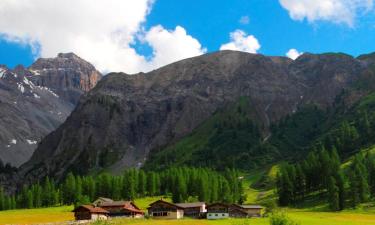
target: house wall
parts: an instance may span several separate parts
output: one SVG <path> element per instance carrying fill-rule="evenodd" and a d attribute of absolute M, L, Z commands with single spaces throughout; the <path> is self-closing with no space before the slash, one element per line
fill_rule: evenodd
<path fill-rule="evenodd" d="M 216 219 L 220 219 L 229 218 L 229 213 L 225 212 L 219 213 L 221 212 L 208 212 L 207 215 L 207 219 L 212 220 Z"/>
<path fill-rule="evenodd" d="M 152 216 L 155 219 L 179 219 L 183 218 L 184 214 L 183 210 L 177 210 L 175 211 L 165 211 L 149 212 L 151 217 Z"/>
<path fill-rule="evenodd" d="M 91 215 L 90 212 L 86 211 L 88 212 L 84 211 L 79 211 L 81 212 L 75 212 L 75 219 L 78 220 L 89 220 L 91 219 Z"/>
<path fill-rule="evenodd" d="M 109 218 L 105 215 L 101 214 L 93 214 L 95 213 L 91 214 L 91 220 L 105 220 Z"/>
<path fill-rule="evenodd" d="M 243 211 L 245 211 L 251 216 L 256 217 L 260 217 L 262 214 L 262 209 L 246 209 Z"/>

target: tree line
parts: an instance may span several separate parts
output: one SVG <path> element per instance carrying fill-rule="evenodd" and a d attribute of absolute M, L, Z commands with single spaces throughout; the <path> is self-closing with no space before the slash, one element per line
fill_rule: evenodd
<path fill-rule="evenodd" d="M 346 165 L 342 166 L 340 158 L 335 147 L 328 151 L 323 147 L 318 151 L 314 151 L 310 153 L 306 159 L 299 163 L 282 165 L 276 179 L 277 192 L 280 206 L 294 205 L 303 202 L 307 198 L 316 195 L 322 196 L 324 200 L 328 203 L 329 207 L 332 211 L 338 211 L 350 207 L 355 208 L 358 204 L 370 201 L 375 195 L 375 157 L 368 153 L 364 157 L 363 153 L 359 153 L 353 156 L 351 160 Z"/>
<path fill-rule="evenodd" d="M 3 189 L 0 189 L 0 210 L 4 210 L 18 208 L 34 208 L 73 204 L 77 205 L 90 203 L 99 197 L 107 197 L 116 200 L 135 200 L 133 199 L 149 196 L 171 196 L 174 202 L 188 202 L 195 201 L 236 203 L 242 203 L 244 199 L 242 180 L 238 171 L 230 169 L 227 169 L 221 173 L 209 169 L 199 168 L 172 168 L 161 172 L 147 171 L 136 169 L 131 169 L 127 170 L 121 175 L 116 176 L 105 173 L 95 176 L 80 176 L 69 173 L 61 183 L 47 177 L 43 182 L 30 185 L 26 185 L 18 192 L 15 195 L 9 196 L 4 193 Z"/>

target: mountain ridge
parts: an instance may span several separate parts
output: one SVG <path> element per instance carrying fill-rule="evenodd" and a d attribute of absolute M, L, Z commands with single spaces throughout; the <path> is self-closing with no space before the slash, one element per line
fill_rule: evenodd
<path fill-rule="evenodd" d="M 84 97 L 64 124 L 44 139 L 30 161 L 21 167 L 24 174 L 32 176 L 52 176 L 61 177 L 68 171 L 75 171 L 81 173 L 89 173 L 106 169 L 115 172 L 127 167 L 138 167 L 143 165 L 150 152 L 164 147 L 185 137 L 227 103 L 234 102 L 240 97 L 248 97 L 252 106 L 251 116 L 254 121 L 258 121 L 263 138 L 269 135 L 269 126 L 288 115 L 295 113 L 301 105 L 313 104 L 324 109 L 332 106 L 343 90 L 352 88 L 365 73 L 374 76 L 365 62 L 347 55 L 333 53 L 316 55 L 312 54 L 304 54 L 294 61 L 283 57 L 272 57 L 233 51 L 221 51 L 183 60 L 147 73 L 128 75 L 121 73 L 111 73 L 104 77 L 98 85 Z"/>

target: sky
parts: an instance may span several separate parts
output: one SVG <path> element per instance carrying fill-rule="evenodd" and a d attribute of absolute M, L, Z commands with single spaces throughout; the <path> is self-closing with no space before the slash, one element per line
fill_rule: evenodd
<path fill-rule="evenodd" d="M 375 51 L 375 0 L 178 0 L 16 0 L 0 0 L 0 63 L 12 68 L 18 64 L 29 66 L 39 57 L 54 57 L 61 52 L 73 52 L 92 63 L 102 72 L 121 71 L 128 73 L 146 72 L 182 59 L 216 51 L 228 49 L 268 55 L 286 56 L 294 59 L 304 52 L 316 53 L 331 52 L 343 52 L 354 56 Z"/>

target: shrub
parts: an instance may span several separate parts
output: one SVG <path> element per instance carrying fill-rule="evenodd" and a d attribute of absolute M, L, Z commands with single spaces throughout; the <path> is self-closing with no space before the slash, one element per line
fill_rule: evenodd
<path fill-rule="evenodd" d="M 285 213 L 281 212 L 273 212 L 270 218 L 270 225 L 299 225 L 298 223 L 290 219 Z"/>

